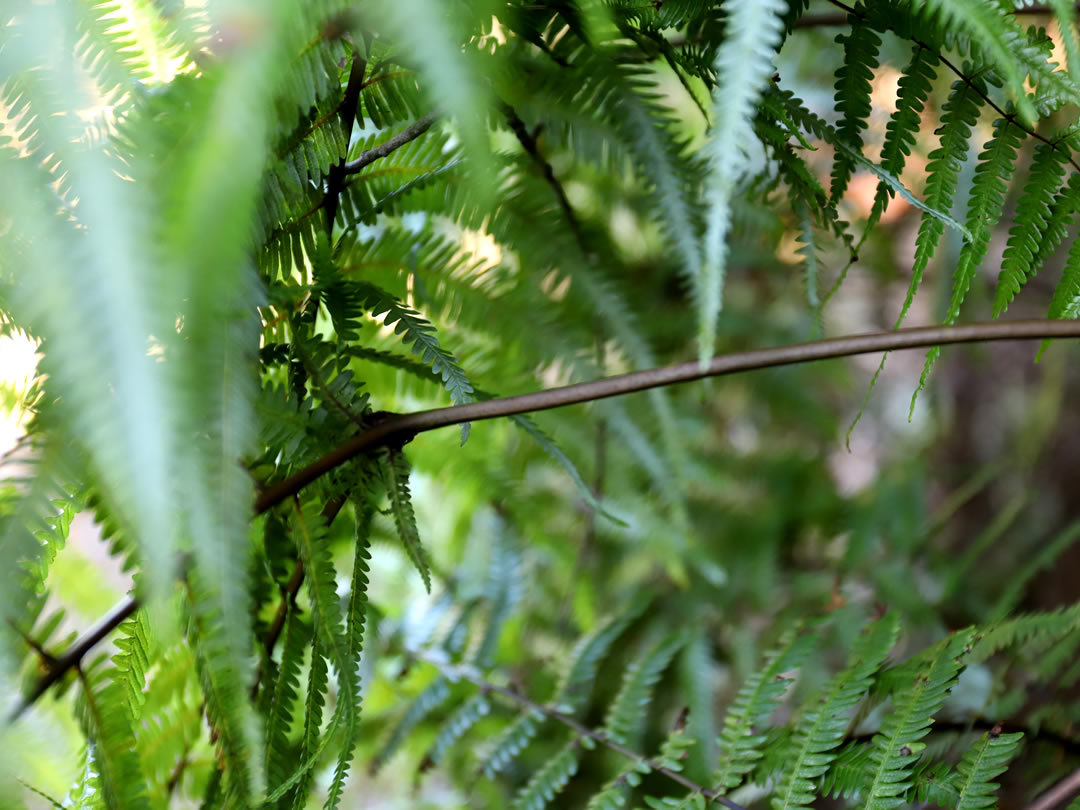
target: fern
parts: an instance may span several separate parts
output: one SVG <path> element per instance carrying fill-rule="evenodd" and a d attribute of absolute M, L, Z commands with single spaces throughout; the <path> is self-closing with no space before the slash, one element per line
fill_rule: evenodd
<path fill-rule="evenodd" d="M 722 291 L 727 260 L 727 243 L 731 222 L 731 205 L 738 183 L 747 169 L 747 145 L 751 139 L 755 104 L 773 71 L 773 62 L 782 37 L 782 17 L 788 8 L 785 0 L 768 0 L 768 2 L 740 2 L 735 4 L 728 22 L 728 36 L 717 54 L 713 109 L 714 127 L 708 149 L 710 172 L 707 193 L 708 209 L 704 239 L 704 254 L 700 277 L 694 279 L 698 313 L 699 362 L 704 367 L 714 353 L 716 322 L 722 303 Z"/>
<path fill-rule="evenodd" d="M 567 784 L 577 771 L 579 741 L 574 739 L 564 745 L 562 749 L 533 774 L 529 781 L 515 797 L 511 806 L 516 810 L 542 810 Z"/>
<path fill-rule="evenodd" d="M 652 699 L 652 689 L 676 653 L 683 647 L 685 639 L 677 634 L 670 637 L 660 639 L 657 643 L 646 649 L 624 671 L 622 686 L 609 707 L 604 726 L 604 733 L 613 740 L 625 744 L 639 736 L 639 727 L 644 714 Z"/>
<path fill-rule="evenodd" d="M 727 791 L 738 786 L 761 756 L 761 748 L 767 736 L 764 726 L 787 690 L 791 679 L 785 674 L 800 667 L 812 650 L 815 639 L 814 634 L 789 631 L 768 655 L 766 664 L 748 678 L 740 689 L 725 718 L 724 725 L 717 743 L 720 763 L 711 780 L 721 789 Z"/>
<path fill-rule="evenodd" d="M 903 671 L 912 675 L 911 680 L 900 685 L 893 697 L 894 711 L 886 716 L 870 747 L 869 759 L 871 767 L 868 777 L 863 806 L 867 810 L 889 810 L 903 803 L 902 793 L 910 787 L 911 768 L 926 744 L 919 742 L 929 732 L 932 716 L 942 707 L 946 695 L 958 676 L 973 636 L 970 631 L 955 634 L 936 645 L 919 668 L 909 667 Z"/>
<path fill-rule="evenodd" d="M 870 80 L 878 64 L 877 53 L 882 41 L 875 31 L 856 19 L 850 33 L 837 37 L 844 47 L 844 58 L 842 66 L 836 71 L 836 108 L 841 117 L 837 130 L 838 139 L 848 146 L 849 150 L 837 153 L 834 160 L 830 193 L 832 201 L 835 205 L 843 197 L 855 167 L 855 161 L 851 153 L 861 151 L 862 143 L 861 131 L 866 128 L 871 109 L 870 96 L 871 89 Z"/>
<path fill-rule="evenodd" d="M 1012 756 L 1022 737 L 1023 733 L 1002 734 L 992 731 L 985 734 L 967 751 L 957 767 L 956 786 L 959 792 L 959 798 L 956 804 L 957 810 L 979 810 L 994 806 L 993 794 L 997 787 L 990 780 L 1004 772 L 1008 761 Z"/>
<path fill-rule="evenodd" d="M 777 792 L 770 801 L 774 810 L 784 810 L 809 806 L 816 796 L 815 783 L 829 768 L 847 731 L 850 714 L 869 687 L 873 677 L 896 640 L 899 630 L 898 616 L 891 614 L 864 629 L 853 650 L 848 668 L 832 680 L 822 691 L 820 700 L 813 703 L 813 708 L 804 715 L 796 728 L 792 747 L 785 758 L 786 764 Z"/>
<path fill-rule="evenodd" d="M 401 451 L 390 451 L 381 465 L 385 484 L 390 500 L 391 509 L 398 535 L 410 559 L 420 574 L 427 591 L 431 591 L 430 561 L 420 539 L 412 506 L 408 480 L 410 471 L 407 459 Z"/>
<path fill-rule="evenodd" d="M 1024 192 L 1017 204 L 1017 212 L 1002 261 L 1002 267 L 995 295 L 994 316 L 1002 314 L 1022 287 L 1037 271 L 1034 261 L 1040 252 L 1040 244 L 1046 237 L 1051 218 L 1052 199 L 1061 184 L 1064 174 L 1066 156 L 1052 145 L 1040 144 L 1036 150 Z"/>

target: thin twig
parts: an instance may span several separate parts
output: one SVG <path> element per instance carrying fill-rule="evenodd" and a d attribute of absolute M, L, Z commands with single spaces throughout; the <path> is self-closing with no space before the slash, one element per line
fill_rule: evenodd
<path fill-rule="evenodd" d="M 1027 810 L 1052 810 L 1060 804 L 1069 799 L 1080 791 L 1080 769 L 1077 769 L 1046 791 L 1028 806 Z"/>
<path fill-rule="evenodd" d="M 391 414 L 368 430 L 348 440 L 319 459 L 285 479 L 262 490 L 256 501 L 255 512 L 263 513 L 336 467 L 369 450 L 395 443 L 402 444 L 412 440 L 419 433 L 471 421 L 479 421 L 563 407 L 685 382 L 746 371 L 877 352 L 974 342 L 1080 337 L 1080 320 L 1025 320 L 911 328 L 829 339 L 717 356 L 704 369 L 695 361 L 655 368 L 527 394 L 404 414 Z"/>
<path fill-rule="evenodd" d="M 340 108 L 341 121 L 347 145 L 351 140 L 351 134 L 356 118 L 356 112 L 367 66 L 367 59 L 361 56 L 359 46 L 354 46 L 354 53 L 349 77 Z M 331 167 L 327 180 L 327 190 L 324 199 L 324 205 L 327 221 L 327 232 L 331 237 L 346 173 L 346 160 L 348 148 L 346 145 L 346 153 L 335 166 Z"/>
<path fill-rule="evenodd" d="M 13 723 L 31 705 L 70 670 L 78 665 L 89 650 L 95 646 L 132 614 L 137 607 L 137 603 L 134 598 L 129 598 L 115 606 L 65 652 L 47 665 L 49 670 L 35 685 L 31 692 L 8 714 L 7 723 Z"/>
<path fill-rule="evenodd" d="M 387 156 L 397 149 L 414 140 L 427 131 L 437 118 L 434 114 L 428 114 L 421 118 L 405 129 L 397 133 L 386 141 L 370 149 L 360 153 L 356 159 L 345 164 L 344 171 L 346 175 L 355 174 L 371 163 Z"/>
<path fill-rule="evenodd" d="M 1025 320 L 913 328 L 837 338 L 718 356 L 703 370 L 696 361 L 642 371 L 522 395 L 406 414 L 385 414 L 369 428 L 286 479 L 262 490 L 256 500 L 254 512 L 260 515 L 330 471 L 367 451 L 388 445 L 405 443 L 420 433 L 469 421 L 478 421 L 583 403 L 668 385 L 746 371 L 870 353 L 963 343 L 1080 337 L 1080 320 Z M 130 597 L 101 620 L 96 627 L 57 660 L 56 664 L 8 718 L 13 721 L 92 648 L 135 610 L 137 603 Z"/>
<path fill-rule="evenodd" d="M 537 702 L 507 687 L 496 684 L 484 678 L 482 674 L 470 668 L 455 665 L 426 651 L 415 652 L 417 658 L 433 665 L 445 676 L 452 679 L 463 679 L 472 683 L 485 693 L 495 693 L 532 712 L 538 713 L 558 722 L 573 731 L 580 738 L 587 738 L 655 772 L 663 775 L 687 789 L 717 803 L 723 804 L 732 810 L 747 810 L 718 791 L 707 788 L 691 780 L 681 773 L 635 751 L 615 740 L 603 732 L 588 728 L 573 718 L 551 707 Z"/>
<path fill-rule="evenodd" d="M 795 25 L 796 29 L 808 29 L 824 27 L 842 27 L 848 23 L 848 17 L 846 13 L 820 13 L 822 14 L 805 15 L 799 18 Z M 1011 13 L 1018 15 L 1048 15 L 1053 13 L 1053 9 L 1044 3 L 1027 7 L 1012 9 Z M 1080 4 L 1076 4 L 1079 9 Z"/>

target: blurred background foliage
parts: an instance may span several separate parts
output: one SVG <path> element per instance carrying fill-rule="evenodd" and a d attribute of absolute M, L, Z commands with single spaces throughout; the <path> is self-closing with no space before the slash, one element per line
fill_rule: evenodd
<path fill-rule="evenodd" d="M 375 513 L 371 529 L 368 636 L 361 664 L 363 698 L 356 762 L 342 800 L 343 807 L 500 807 L 565 741 L 565 729 L 545 725 L 524 755 L 491 781 L 478 769 L 513 710 L 492 697 L 489 715 L 431 768 L 431 746 L 453 713 L 476 693 L 464 680 L 430 692 L 441 671 L 430 650 L 475 644 L 499 603 L 507 612 L 492 656 L 507 684 L 539 701 L 555 689 L 559 662 L 581 636 L 648 597 L 647 617 L 612 642 L 581 722 L 597 728 L 635 651 L 657 640 L 658 627 L 680 629 L 680 645 L 658 677 L 645 730 L 632 742 L 636 750 L 655 751 L 674 725 L 702 742 L 684 762 L 685 773 L 708 784 L 711 752 L 725 709 L 784 629 L 797 619 L 830 617 L 828 643 L 809 661 L 794 689 L 807 697 L 844 661 L 858 630 L 868 618 L 896 610 L 905 629 L 894 659 L 921 650 L 950 630 L 1077 602 L 1080 546 L 1075 472 L 1080 463 L 1080 378 L 1073 344 L 1057 342 L 1036 363 L 1029 343 L 946 349 L 909 417 L 921 353 L 891 356 L 871 393 L 876 355 L 724 378 L 534 415 L 535 423 L 566 452 L 612 518 L 591 510 L 564 467 L 508 420 L 476 423 L 466 444 L 455 429 L 426 433 L 406 446 L 418 532 L 431 556 L 431 593 L 400 548 L 392 514 Z M 540 278 L 521 259 L 548 250 L 577 251 L 542 178 L 504 127 L 491 137 L 526 176 L 502 201 L 516 216 L 535 216 L 536 243 L 512 256 L 486 228 L 426 216 L 403 208 L 348 236 L 358 242 L 392 231 L 448 250 L 432 257 L 415 248 L 412 264 L 361 256 L 353 267 L 437 325 L 476 386 L 497 396 L 694 358 L 693 317 L 676 259 L 656 218 L 656 199 L 639 176 L 574 151 L 591 147 L 539 127 L 527 76 L 514 103 L 575 211 L 603 283 L 615 286 L 628 313 L 622 324 L 579 291 L 587 281 L 554 270 Z M 736 200 L 717 353 L 893 328 L 908 288 L 920 212 L 894 198 L 851 264 L 848 246 L 822 236 L 809 282 L 800 250 L 800 227 L 782 189 Z M 942 756 L 997 721 L 1027 732 L 1021 767 L 1004 777 L 1001 806 L 1019 808 L 1080 759 L 1077 635 L 993 667 L 972 662 L 951 699 L 935 742 Z M 43 617 L 63 615 L 48 636 L 48 649 L 62 649 L 131 588 L 130 545 L 103 541 L 92 509 L 63 516 L 73 522 L 67 542 L 47 567 Z M 70 795 L 87 768 L 72 688 L 47 694 L 7 732 L 4 758 L 23 784 L 75 806 L 94 801 Z M 138 732 L 175 749 L 172 806 L 193 806 L 216 770 L 191 653 L 169 646 L 155 673 L 178 673 L 168 701 L 175 728 Z M 775 63 L 784 87 L 830 121 L 844 21 L 795 29 Z M 35 339 L 11 320 L 2 346 L 8 464 L 29 464 L 21 437 L 35 406 Z M 671 136 L 694 147 L 705 140 L 708 87 L 645 55 Z M 447 404 L 446 392 L 405 371 L 359 356 L 349 365 L 382 411 L 407 412 Z M 191 65 L 171 51 L 186 33 L 162 38 L 151 30 L 161 12 L 141 3 L 118 3 L 155 70 L 143 80 L 168 105 L 170 84 L 194 76 Z M 911 45 L 886 35 L 874 75 L 864 154 L 876 161 Z M 960 235 L 947 232 L 907 321 L 938 321 L 949 298 Z M 919 195 L 951 77 L 939 74 L 901 181 Z M 971 316 L 989 316 L 1010 217 L 994 233 L 966 305 Z M 621 758 L 603 750 L 591 753 L 555 806 L 583 807 Z M 1010 315 L 1043 316 L 1065 257 L 1054 256 L 1011 306 Z M 878 178 L 859 169 L 839 206 L 855 233 L 870 214 Z M 359 518 L 350 505 L 328 531 L 338 571 L 348 571 Z M 399 349 L 399 337 L 369 318 L 362 345 L 373 352 Z M 398 130 L 403 116 L 369 114 L 361 138 Z M 833 151 L 816 141 L 807 161 L 827 187 Z M 1065 47 L 1050 13 L 1024 18 L 1045 26 L 1057 52 Z M 319 766 L 314 803 L 322 801 L 333 763 Z M 50 806 L 27 787 L 11 806 Z M 962 220 L 974 151 L 952 216 Z M 972 135 L 974 145 L 990 139 L 992 121 L 984 115 Z M 27 652 L 19 674 L 28 682 L 42 663 Z M 395 735 L 404 714 L 421 705 L 408 734 Z M 642 345 L 636 356 L 619 329 L 631 329 Z M 1022 182 L 1009 186 L 1005 211 L 1014 209 Z M 312 329 L 330 334 L 331 320 L 321 312 Z M 1032 145 L 1024 145 L 1017 176 L 1023 180 Z M 430 10 L 429 3 L 402 3 L 404 14 Z M 467 128 L 446 137 L 470 147 Z M 805 18 L 836 9 L 813 2 Z"/>

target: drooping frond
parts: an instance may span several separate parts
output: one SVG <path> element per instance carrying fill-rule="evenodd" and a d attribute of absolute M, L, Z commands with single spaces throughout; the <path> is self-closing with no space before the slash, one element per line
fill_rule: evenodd
<path fill-rule="evenodd" d="M 83 688 L 79 696 L 79 718 L 90 745 L 89 754 L 92 758 L 105 805 L 110 810 L 150 810 L 145 788 L 145 779 L 141 772 L 138 756 L 131 746 L 132 720 L 128 712 L 111 710 L 112 705 L 121 705 L 127 701 L 123 680 L 112 677 L 114 671 L 99 663 L 80 671 Z"/>
<path fill-rule="evenodd" d="M 844 47 L 844 60 L 836 72 L 836 108 L 841 117 L 837 127 L 838 138 L 844 142 L 848 150 L 838 151 L 834 159 L 830 194 L 834 205 L 843 197 L 855 168 L 855 161 L 851 152 L 860 152 L 862 147 L 862 132 L 867 126 L 871 108 L 871 80 L 878 65 L 878 50 L 881 44 L 881 37 L 869 26 L 855 18 L 850 32 L 837 37 Z"/>
<path fill-rule="evenodd" d="M 626 745 L 640 736 L 640 727 L 652 698 L 652 690 L 674 656 L 686 642 L 681 634 L 674 634 L 660 639 L 657 643 L 643 650 L 624 672 L 622 686 L 610 705 L 605 719 L 604 730 L 608 737 Z"/>
<path fill-rule="evenodd" d="M 708 208 L 705 227 L 703 259 L 699 276 L 692 278 L 698 313 L 698 361 L 704 366 L 713 356 L 717 321 L 721 306 L 732 214 L 731 205 L 739 182 L 747 169 L 749 145 L 753 139 L 753 121 L 757 102 L 769 78 L 774 72 L 773 62 L 782 39 L 783 17 L 788 8 L 785 0 L 745 1 L 733 3 L 727 23 L 727 36 L 716 57 L 716 84 L 713 91 L 712 111 L 714 124 L 707 150 L 710 169 L 706 193 Z"/>
<path fill-rule="evenodd" d="M 1038 272 L 1034 260 L 1042 253 L 1041 246 L 1048 236 L 1054 200 L 1064 177 L 1067 154 L 1057 145 L 1041 143 L 1036 150 L 1023 193 L 1018 202 L 1014 223 L 1010 229 L 1008 242 L 1002 258 L 1002 266 L 995 295 L 994 316 L 1002 315 L 1019 290 Z"/>
<path fill-rule="evenodd" d="M 568 783 L 578 770 L 578 751 L 580 744 L 579 739 L 572 739 L 556 754 L 545 762 L 532 776 L 529 781 L 516 795 L 511 806 L 515 810 L 543 810 Z"/>
<path fill-rule="evenodd" d="M 390 506 L 398 535 L 407 554 L 421 576 L 426 589 L 430 592 L 431 588 L 430 564 L 426 549 L 421 542 L 412 505 L 409 483 L 410 468 L 407 459 L 401 450 L 393 450 L 386 453 L 381 467 L 386 488 L 390 501 Z"/>

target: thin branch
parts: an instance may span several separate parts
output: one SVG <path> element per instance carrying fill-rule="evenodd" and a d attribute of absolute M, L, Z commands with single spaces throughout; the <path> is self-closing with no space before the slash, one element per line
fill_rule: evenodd
<path fill-rule="evenodd" d="M 354 53 L 349 77 L 340 108 L 341 119 L 346 141 L 346 153 L 335 166 L 331 167 L 327 180 L 327 189 L 324 201 L 327 223 L 327 232 L 331 237 L 346 173 L 346 158 L 353 127 L 356 119 L 356 112 L 367 66 L 367 59 L 361 56 L 359 46 L 354 46 Z"/>
<path fill-rule="evenodd" d="M 428 114 L 421 118 L 405 129 L 397 133 L 386 141 L 370 149 L 363 152 L 354 160 L 344 164 L 344 173 L 348 175 L 357 173 L 373 162 L 387 156 L 397 149 L 414 140 L 427 131 L 437 118 L 434 114 Z"/>
<path fill-rule="evenodd" d="M 795 25 L 796 29 L 808 29 L 824 27 L 841 27 L 848 24 L 848 17 L 846 13 L 819 13 L 821 14 L 805 15 L 799 18 Z M 1012 9 L 1011 13 L 1018 15 L 1048 15 L 1053 14 L 1053 9 L 1044 3 L 1021 8 Z M 1080 8 L 1079 3 L 1076 8 Z"/>
<path fill-rule="evenodd" d="M 1027 810 L 1051 810 L 1070 798 L 1075 794 L 1080 793 L 1080 769 L 1074 771 L 1038 797 L 1032 804 L 1028 806 Z"/>
<path fill-rule="evenodd" d="M 870 353 L 972 342 L 1080 337 L 1080 321 L 1062 320 L 1026 320 L 912 328 L 843 337 L 717 356 L 704 369 L 695 361 L 630 373 L 527 394 L 405 414 L 390 414 L 366 431 L 350 439 L 311 464 L 285 479 L 262 490 L 256 499 L 255 512 L 263 513 L 328 472 L 366 451 L 391 444 L 404 444 L 420 433 L 469 421 L 479 421 L 568 406 L 675 384 L 746 371 Z"/>
<path fill-rule="evenodd" d="M 372 426 L 286 479 L 262 490 L 256 500 L 254 513 L 261 514 L 330 471 L 368 450 L 409 441 L 420 433 L 457 424 L 567 406 L 674 384 L 746 371 L 877 352 L 964 343 L 1080 337 L 1080 320 L 1024 320 L 913 328 L 837 338 L 718 356 L 703 370 L 696 361 L 642 371 L 522 395 L 406 414 L 379 414 Z M 15 719 L 91 649 L 135 610 L 137 602 L 131 597 L 117 606 L 67 652 L 9 716 L 9 722 Z"/>
<path fill-rule="evenodd" d="M 553 708 L 535 701 L 509 688 L 489 681 L 474 669 L 455 665 L 426 651 L 416 651 L 416 657 L 434 666 L 445 676 L 452 679 L 463 679 L 469 681 L 485 693 L 495 693 L 532 712 L 539 713 L 569 728 L 580 738 L 587 738 L 655 772 L 663 775 L 687 789 L 710 800 L 724 805 L 732 810 L 746 810 L 744 807 L 715 790 L 707 788 L 691 780 L 679 772 L 667 767 L 653 759 L 638 753 L 602 732 L 588 728 L 573 718 Z"/>
<path fill-rule="evenodd" d="M 134 612 L 137 606 L 136 600 L 131 597 L 115 606 L 65 652 L 48 665 L 48 671 L 35 685 L 33 689 L 8 715 L 7 722 L 12 723 L 20 717 L 22 713 L 65 675 L 70 669 L 77 667 L 86 653 L 100 642 Z"/>

